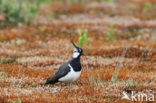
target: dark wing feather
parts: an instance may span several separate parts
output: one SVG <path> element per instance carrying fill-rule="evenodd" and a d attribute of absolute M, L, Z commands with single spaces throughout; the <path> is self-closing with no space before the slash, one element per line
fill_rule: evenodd
<path fill-rule="evenodd" d="M 55 75 L 50 78 L 48 78 L 45 84 L 53 84 L 59 81 L 58 80 L 58 79 L 64 76 L 69 72 L 70 72 L 70 66 L 69 68 L 68 63 L 64 64 L 63 65 L 59 67 L 58 71 L 54 74 Z"/>

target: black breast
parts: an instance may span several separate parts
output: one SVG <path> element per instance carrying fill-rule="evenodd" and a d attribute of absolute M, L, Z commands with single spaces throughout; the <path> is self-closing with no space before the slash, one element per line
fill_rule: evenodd
<path fill-rule="evenodd" d="M 81 71 L 82 66 L 81 68 L 80 58 L 73 58 L 70 63 L 71 66 L 73 67 L 74 71 Z"/>

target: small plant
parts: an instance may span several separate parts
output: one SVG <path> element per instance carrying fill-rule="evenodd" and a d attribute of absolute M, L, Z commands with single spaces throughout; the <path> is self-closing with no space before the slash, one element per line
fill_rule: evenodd
<path fill-rule="evenodd" d="M 37 86 L 35 82 L 34 82 L 30 85 L 33 87 Z"/>
<path fill-rule="evenodd" d="M 106 0 L 110 3 L 114 3 L 114 0 Z"/>
<path fill-rule="evenodd" d="M 105 81 L 102 81 L 100 76 L 99 75 L 98 73 L 97 85 L 98 84 L 102 86 L 103 86 L 103 82 Z"/>
<path fill-rule="evenodd" d="M 41 33 L 45 32 L 46 28 L 46 26 L 39 26 L 39 30 Z"/>
<path fill-rule="evenodd" d="M 112 82 L 114 83 L 118 83 L 119 81 L 118 75 L 116 74 L 115 73 L 111 79 Z"/>
<path fill-rule="evenodd" d="M 0 21 L 0 24 L 1 26 L 12 25 L 18 24 L 20 22 L 25 23 L 29 23 L 33 20 L 34 21 L 37 15 L 38 11 L 38 2 L 31 2 L 27 0 L 1 0 L 0 3 L 0 14 L 4 16 L 4 19 Z"/>
<path fill-rule="evenodd" d="M 0 79 L 3 79 L 8 77 L 8 74 L 4 72 L 0 72 Z"/>
<path fill-rule="evenodd" d="M 108 32 L 107 39 L 109 42 L 116 41 L 116 34 L 115 36 L 116 30 L 114 26 L 114 23 L 112 22 L 110 22 L 109 27 L 110 25 Z"/>
<path fill-rule="evenodd" d="M 82 30 L 80 29 L 78 29 L 79 39 L 78 38 L 78 43 L 80 46 L 81 47 L 85 45 L 88 41 L 92 41 L 93 39 L 88 37 L 88 30 L 86 28 L 82 34 Z"/>
<path fill-rule="evenodd" d="M 9 64 L 17 62 L 16 61 L 16 59 L 11 57 L 7 57 L 1 56 L 0 59 L 0 64 Z"/>
<path fill-rule="evenodd" d="M 126 86 L 128 87 L 132 87 L 138 85 L 138 81 L 134 81 L 133 79 L 128 79 L 126 82 Z"/>
<path fill-rule="evenodd" d="M 143 7 L 143 10 L 144 12 L 149 11 L 153 8 L 153 4 L 149 2 L 146 2 Z"/>
<path fill-rule="evenodd" d="M 132 79 L 128 79 L 126 82 L 126 85 L 127 87 L 134 86 L 134 81 Z"/>
<path fill-rule="evenodd" d="M 12 103 L 22 103 L 19 97 L 17 100 L 18 101 L 12 101 Z"/>

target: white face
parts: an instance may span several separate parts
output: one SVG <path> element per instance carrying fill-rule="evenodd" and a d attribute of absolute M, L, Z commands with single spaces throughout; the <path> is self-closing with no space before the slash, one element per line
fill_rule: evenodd
<path fill-rule="evenodd" d="M 73 56 L 73 58 L 77 58 L 80 54 L 77 49 L 77 48 L 74 47 Z"/>

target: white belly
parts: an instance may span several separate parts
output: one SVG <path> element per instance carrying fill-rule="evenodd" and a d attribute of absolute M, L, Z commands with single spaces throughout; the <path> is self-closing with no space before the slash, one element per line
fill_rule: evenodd
<path fill-rule="evenodd" d="M 80 77 L 81 73 L 81 71 L 77 72 L 73 71 L 73 69 L 69 64 L 69 66 L 71 69 L 69 73 L 65 76 L 59 79 L 58 81 L 63 82 L 72 82 L 76 80 Z"/>

